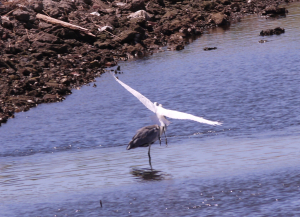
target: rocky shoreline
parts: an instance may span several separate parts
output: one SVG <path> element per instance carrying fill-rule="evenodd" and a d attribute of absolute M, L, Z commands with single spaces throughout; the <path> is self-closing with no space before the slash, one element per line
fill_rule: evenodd
<path fill-rule="evenodd" d="M 0 3 L 0 44 L 1 48 L 0 67 L 0 125 L 13 117 L 15 112 L 25 111 L 42 103 L 62 101 L 66 95 L 71 94 L 71 90 L 94 81 L 95 78 L 104 72 L 104 68 L 116 65 L 119 60 L 126 60 L 163 51 L 162 47 L 167 46 L 168 50 L 182 50 L 188 42 L 188 38 L 203 34 L 204 29 L 220 26 L 230 25 L 232 21 L 241 19 L 244 15 L 256 13 L 265 16 L 284 16 L 288 11 L 278 4 L 291 2 L 295 0 L 215 0 L 211 1 L 193 0 L 122 0 L 118 1 L 90 0 L 11 0 Z M 46 20 L 50 17 L 55 19 Z"/>

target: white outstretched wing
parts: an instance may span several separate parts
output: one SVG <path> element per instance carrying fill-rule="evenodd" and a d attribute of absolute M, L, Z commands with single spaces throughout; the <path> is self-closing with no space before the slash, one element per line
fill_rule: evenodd
<path fill-rule="evenodd" d="M 164 116 L 175 119 L 186 119 L 196 121 L 198 122 L 207 124 L 212 125 L 221 125 L 222 123 L 216 121 L 212 121 L 204 119 L 205 118 L 195 116 L 187 113 L 180 112 L 173 110 L 166 109 L 162 107 L 159 107 L 157 113 Z"/>
<path fill-rule="evenodd" d="M 156 106 L 147 98 L 141 94 L 124 83 L 117 78 L 111 73 L 112 75 L 118 83 L 120 83 L 125 89 L 131 93 L 141 102 L 151 111 L 155 113 L 156 113 Z"/>
<path fill-rule="evenodd" d="M 115 80 L 136 97 L 140 101 L 151 111 L 155 113 L 156 113 L 156 117 L 152 117 L 152 118 L 156 123 L 160 123 L 161 126 L 165 126 L 164 125 L 168 126 L 170 123 L 168 120 L 163 117 L 164 116 L 175 119 L 186 119 L 195 121 L 211 125 L 221 125 L 221 123 L 219 122 L 207 120 L 201 117 L 199 117 L 186 113 L 180 112 L 173 110 L 166 109 L 162 107 L 158 106 L 156 106 L 147 98 L 121 81 L 117 78 L 111 73 Z"/>

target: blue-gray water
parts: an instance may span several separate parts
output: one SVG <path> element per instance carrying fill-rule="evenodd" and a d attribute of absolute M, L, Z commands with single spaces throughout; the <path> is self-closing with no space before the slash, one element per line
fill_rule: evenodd
<path fill-rule="evenodd" d="M 153 101 L 161 103 L 164 107 L 223 122 L 222 126 L 210 126 L 191 121 L 172 120 L 167 132 L 169 147 L 153 145 L 151 151 L 154 172 L 149 171 L 147 147 L 126 151 L 126 145 L 139 128 L 151 124 L 151 112 L 121 86 L 107 73 L 96 80 L 97 87 L 85 86 L 77 90 L 62 103 L 41 105 L 27 112 L 16 114 L 16 118 L 1 126 L 0 133 L 0 216 L 208 216 L 300 216 L 300 172 L 299 167 L 300 145 L 300 87 L 300 3 L 292 4 L 286 18 L 267 19 L 254 16 L 246 17 L 239 23 L 233 24 L 228 31 L 217 29 L 204 35 L 179 52 L 165 52 L 135 61 L 120 63 L 123 74 L 117 75 L 121 80 Z M 262 37 L 258 36 L 261 29 L 284 27 L 287 32 L 279 36 Z M 218 50 L 202 51 L 206 46 L 217 46 Z M 263 44 L 257 42 L 262 39 L 270 41 Z M 103 205 L 100 209 L 100 199 Z"/>

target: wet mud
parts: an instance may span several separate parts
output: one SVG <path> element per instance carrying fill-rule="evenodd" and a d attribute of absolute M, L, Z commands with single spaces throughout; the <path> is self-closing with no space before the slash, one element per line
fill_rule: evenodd
<path fill-rule="evenodd" d="M 234 21 L 240 20 L 242 16 L 255 13 L 270 17 L 286 15 L 287 11 L 281 3 L 288 3 L 294 0 L 219 0 L 213 1 L 191 0 L 133 0 L 113 1 L 91 0 L 16 0 L 14 1 L 1 1 L 0 6 L 0 54 L 0 125 L 13 117 L 15 112 L 27 111 L 41 103 L 56 102 L 64 100 L 66 96 L 72 93 L 72 89 L 93 82 L 95 78 L 103 73 L 105 68 L 116 65 L 120 60 L 124 61 L 163 51 L 162 47 L 167 46 L 167 50 L 182 50 L 188 42 L 188 38 L 201 35 L 205 29 L 229 25 Z"/>

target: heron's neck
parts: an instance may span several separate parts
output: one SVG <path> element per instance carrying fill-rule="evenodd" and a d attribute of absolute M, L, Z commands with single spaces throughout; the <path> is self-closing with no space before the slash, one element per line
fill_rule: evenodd
<path fill-rule="evenodd" d="M 159 130 L 160 136 L 162 135 L 165 129 L 165 127 L 163 126 L 159 126 Z"/>
<path fill-rule="evenodd" d="M 166 128 L 170 123 L 166 118 L 165 116 L 157 114 L 157 117 L 160 123 L 160 126 L 162 126 Z"/>

